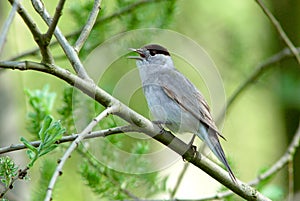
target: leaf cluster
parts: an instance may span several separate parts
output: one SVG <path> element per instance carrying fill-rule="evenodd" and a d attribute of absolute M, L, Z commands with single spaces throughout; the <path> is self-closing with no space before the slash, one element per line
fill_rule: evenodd
<path fill-rule="evenodd" d="M 56 148 L 57 144 L 54 143 L 59 140 L 65 132 L 65 130 L 59 121 L 54 121 L 53 117 L 49 115 L 47 115 L 44 119 L 41 130 L 39 131 L 38 135 L 41 142 L 39 146 L 38 147 L 34 147 L 30 142 L 23 137 L 20 139 L 28 149 L 26 152 L 29 157 L 30 161 L 28 165 L 29 168 L 31 168 L 36 160 L 40 157 L 50 152 Z"/>
<path fill-rule="evenodd" d="M 18 168 L 14 162 L 10 157 L 6 156 L 4 157 L 0 157 L 0 179 L 1 183 L 3 183 L 5 187 L 9 187 L 9 186 L 11 183 L 12 179 L 16 176 L 17 176 L 18 172 L 17 173 Z"/>

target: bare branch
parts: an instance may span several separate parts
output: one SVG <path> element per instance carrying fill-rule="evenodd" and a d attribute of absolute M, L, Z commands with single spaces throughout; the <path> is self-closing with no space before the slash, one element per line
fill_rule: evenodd
<path fill-rule="evenodd" d="M 37 43 L 41 52 L 42 58 L 42 62 L 44 63 L 48 63 L 52 64 L 53 62 L 53 58 L 49 49 L 48 46 L 43 43 L 43 38 L 42 34 L 39 30 L 36 25 L 27 12 L 20 3 L 17 3 L 18 7 L 18 12 L 27 26 L 30 30 L 36 43 Z M 12 6 L 14 4 L 15 0 L 9 0 Z"/>
<path fill-rule="evenodd" d="M 20 180 L 24 179 L 24 178 L 27 174 L 28 169 L 29 171 L 29 167 L 27 167 L 23 169 L 19 169 L 18 171 L 18 175 L 13 178 L 10 182 L 10 184 L 6 187 L 5 188 L 3 191 L 2 193 L 1 191 L 0 198 L 4 198 L 3 197 L 9 190 L 13 188 L 13 185 L 17 180 L 22 179 Z"/>
<path fill-rule="evenodd" d="M 62 14 L 62 10 L 64 6 L 65 2 L 65 0 L 60 0 L 56 8 L 56 10 L 53 18 L 51 24 L 50 24 L 48 29 L 46 33 L 44 35 L 45 42 L 49 43 L 47 44 L 48 46 L 50 42 L 55 29 Z"/>
<path fill-rule="evenodd" d="M 300 140 L 300 122 L 299 125 L 298 129 L 285 153 L 269 170 L 262 174 L 255 180 L 254 180 L 248 184 L 253 185 L 254 185 L 258 184 L 261 180 L 270 178 L 273 174 L 283 168 L 294 156 L 296 151 L 299 146 Z"/>
<path fill-rule="evenodd" d="M 136 128 L 128 125 L 129 126 L 123 126 L 97 131 L 92 132 L 88 135 L 83 138 L 86 139 L 101 137 L 104 137 L 115 134 L 129 132 L 138 132 L 140 131 Z M 0 154 L 16 151 L 24 149 L 28 149 L 27 148 L 24 144 L 12 144 L 12 145 L 5 147 L 0 148 Z M 58 144 L 74 141 L 77 138 L 79 134 L 73 134 L 71 135 L 63 136 L 60 140 L 55 143 Z M 40 145 L 41 141 L 34 141 L 29 143 L 35 147 L 37 147 Z"/>
<path fill-rule="evenodd" d="M 48 201 L 52 200 L 52 195 L 53 189 L 55 185 L 57 179 L 62 173 L 62 169 L 66 161 L 70 156 L 71 154 L 75 149 L 78 145 L 84 138 L 86 136 L 90 133 L 91 133 L 92 129 L 104 118 L 108 115 L 118 111 L 119 109 L 120 108 L 116 105 L 111 106 L 113 107 L 109 107 L 102 112 L 94 119 L 89 124 L 78 136 L 72 143 L 66 151 L 62 158 L 61 158 L 59 163 L 56 168 L 49 183 L 47 190 L 46 196 L 44 200 L 44 201 Z"/>
<path fill-rule="evenodd" d="M 69 43 L 62 33 L 58 27 L 56 27 L 54 32 L 55 36 L 65 53 L 75 71 L 79 76 L 80 77 L 91 82 L 92 81 L 89 77 L 77 54 L 73 48 Z M 51 24 L 52 20 L 49 14 L 44 6 L 40 0 L 32 0 L 32 3 L 35 9 L 46 23 L 49 27 Z"/>
<path fill-rule="evenodd" d="M 190 163 L 185 163 L 184 166 L 181 171 L 175 185 L 174 189 L 171 191 L 170 196 L 172 199 L 174 198 L 181 183 L 186 172 L 188 168 Z"/>
<path fill-rule="evenodd" d="M 40 54 L 39 49 L 40 48 L 33 48 L 33 49 L 25 51 L 8 59 L 8 60 L 12 61 L 16 60 L 29 56 L 38 56 Z M 53 42 L 57 44 L 57 41 Z M 51 46 L 53 43 L 50 44 L 50 45 Z"/>
<path fill-rule="evenodd" d="M 94 25 L 94 26 L 98 26 L 96 25 L 101 24 L 109 22 L 111 20 L 116 19 L 121 16 L 129 13 L 138 8 L 142 6 L 144 6 L 152 2 L 157 3 L 161 1 L 166 1 L 164 0 L 140 0 L 128 6 L 123 8 L 116 12 L 106 17 L 98 19 L 97 20 Z M 31 50 L 29 50 L 25 53 L 18 55 L 17 55 L 10 59 L 11 60 L 15 60 L 24 58 L 25 56 L 36 55 L 39 49 L 35 48 Z M 76 36 L 76 35 L 80 34 L 81 30 L 77 30 L 65 36 L 67 40 L 68 39 L 69 39 Z M 56 41 L 50 43 L 50 46 L 56 45 L 59 43 Z"/>
<path fill-rule="evenodd" d="M 235 91 L 230 97 L 227 102 L 221 114 L 222 115 L 218 115 L 217 122 L 220 122 L 224 116 L 226 112 L 228 113 L 230 107 L 237 98 L 242 92 L 246 90 L 246 88 L 250 86 L 251 83 L 253 83 L 258 80 L 258 78 L 264 74 L 264 72 L 273 67 L 275 67 L 273 65 L 280 61 L 293 56 L 293 53 L 287 48 L 284 49 L 266 60 L 257 66 L 251 75 L 241 84 L 239 86 Z M 297 50 L 300 51 L 300 47 L 298 47 Z"/>
<path fill-rule="evenodd" d="M 94 24 L 95 24 L 98 14 L 100 10 L 101 0 L 95 0 L 94 3 L 92 10 L 84 27 L 81 32 L 81 33 L 74 46 L 74 48 L 77 53 L 79 53 L 83 45 L 87 39 L 92 29 Z"/>
<path fill-rule="evenodd" d="M 300 65 L 300 58 L 299 53 L 296 48 L 290 40 L 288 36 L 286 34 L 281 26 L 281 25 L 278 21 L 268 9 L 261 0 L 256 0 L 257 4 L 260 6 L 263 11 L 267 16 L 276 29 L 278 33 L 283 40 L 287 46 L 291 51 L 295 57 L 299 65 Z"/>
<path fill-rule="evenodd" d="M 6 43 L 6 39 L 8 32 L 9 28 L 11 25 L 17 10 L 18 6 L 19 0 L 16 0 L 13 4 L 11 11 L 3 26 L 2 31 L 0 35 L 0 57 L 2 52 L 2 51 L 4 47 L 5 41 Z"/>
<path fill-rule="evenodd" d="M 300 140 L 300 122 L 299 125 L 298 129 L 286 151 L 282 157 L 275 163 L 264 173 L 260 174 L 257 178 L 253 180 L 248 183 L 249 185 L 254 186 L 267 179 L 271 177 L 276 173 L 282 169 L 283 167 L 289 163 L 289 161 L 293 159 L 296 151 L 299 146 Z M 198 199 L 198 201 L 207 200 L 221 199 L 228 196 L 232 195 L 234 193 L 231 191 L 224 191 L 226 192 L 221 192 L 216 194 L 204 197 L 200 199 Z"/>
<path fill-rule="evenodd" d="M 90 82 L 82 79 L 66 70 L 54 65 L 47 65 L 39 63 L 26 61 L 24 62 L 17 62 L 0 62 L 0 68 L 16 69 L 21 70 L 33 70 L 40 71 L 51 74 L 59 78 L 76 87 L 101 104 L 106 107 L 117 105 L 119 106 L 119 112 L 114 113 L 131 124 L 140 128 L 140 131 L 144 133 L 165 145 L 175 152 L 184 157 L 183 158 L 202 170 L 240 196 L 248 200 L 270 200 L 248 185 L 237 180 L 237 183 L 233 182 L 226 171 L 199 153 L 190 146 L 174 136 L 173 134 L 161 128 L 147 119 L 126 106 L 103 90 Z"/>
<path fill-rule="evenodd" d="M 295 200 L 294 199 L 294 163 L 292 159 L 293 158 L 291 158 L 288 163 L 288 199 L 286 200 L 291 201 Z"/>

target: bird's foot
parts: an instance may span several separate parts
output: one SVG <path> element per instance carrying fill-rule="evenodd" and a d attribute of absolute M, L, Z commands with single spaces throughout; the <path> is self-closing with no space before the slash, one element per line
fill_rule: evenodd
<path fill-rule="evenodd" d="M 163 126 L 162 125 L 166 123 L 162 121 L 152 121 L 152 123 L 157 125 L 159 128 L 163 129 Z"/>
<path fill-rule="evenodd" d="M 196 159 L 198 157 L 199 153 L 197 150 L 197 147 L 191 143 L 189 143 L 189 148 L 192 149 L 193 153 L 193 155 L 191 159 L 187 160 L 182 156 L 182 158 L 184 162 Z"/>
<path fill-rule="evenodd" d="M 163 126 L 163 125 L 167 125 L 172 123 L 171 122 L 156 120 L 154 121 L 152 121 L 152 123 L 157 125 L 161 130 L 160 134 L 162 134 L 165 130 Z"/>

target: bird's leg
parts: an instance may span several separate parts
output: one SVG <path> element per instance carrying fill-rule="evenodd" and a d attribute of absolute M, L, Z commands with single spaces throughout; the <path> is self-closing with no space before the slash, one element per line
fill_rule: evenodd
<path fill-rule="evenodd" d="M 198 154 L 197 149 L 197 148 L 194 144 L 193 146 L 194 139 L 195 141 L 196 134 L 193 134 L 191 141 L 188 143 L 189 147 L 191 147 L 193 149 L 194 153 L 194 158 L 196 158 Z"/>
<path fill-rule="evenodd" d="M 156 120 L 154 121 L 152 121 L 152 123 L 157 125 L 161 130 L 162 133 L 164 129 L 163 125 L 170 124 L 172 123 L 164 121 Z"/>
<path fill-rule="evenodd" d="M 188 142 L 189 147 L 193 147 L 191 146 L 195 147 L 193 149 L 197 147 L 193 145 L 193 143 L 195 139 L 196 135 L 194 133 L 193 135 L 189 143 Z"/>
<path fill-rule="evenodd" d="M 188 147 L 189 147 L 193 150 L 194 154 L 194 156 L 192 157 L 196 158 L 198 156 L 197 147 L 193 145 L 193 143 L 195 139 L 196 135 L 194 133 L 193 135 L 189 143 L 188 142 Z M 183 161 L 187 161 L 184 159 L 183 157 Z"/>
<path fill-rule="evenodd" d="M 163 124 L 165 123 L 161 121 L 152 121 L 152 123 L 157 125 L 160 129 L 160 133 L 161 135 L 164 131 L 164 129 L 162 125 Z"/>

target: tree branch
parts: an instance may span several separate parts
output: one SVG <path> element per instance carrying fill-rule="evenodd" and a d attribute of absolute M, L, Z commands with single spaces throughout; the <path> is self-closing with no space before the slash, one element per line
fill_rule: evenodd
<path fill-rule="evenodd" d="M 84 137 L 84 139 L 88 139 L 100 137 L 104 137 L 115 134 L 129 132 L 139 132 L 139 129 L 129 125 L 125 126 L 123 126 L 97 131 L 92 132 L 88 135 Z M 27 148 L 24 144 L 12 144 L 12 145 L 0 148 L 0 154 L 2 154 L 20 150 L 24 149 L 28 149 Z M 56 144 L 60 144 L 73 141 L 77 138 L 79 134 L 73 134 L 71 135 L 63 136 L 60 140 L 56 142 Z M 30 144 L 35 147 L 37 147 L 40 145 L 41 141 L 32 141 Z"/>
<path fill-rule="evenodd" d="M 81 33 L 74 46 L 75 51 L 78 53 L 79 53 L 81 49 L 88 37 L 92 29 L 94 24 L 95 24 L 98 14 L 101 8 L 100 9 L 101 0 L 95 0 L 94 3 L 92 10 L 84 27 L 81 32 Z"/>
<path fill-rule="evenodd" d="M 263 11 L 267 16 L 276 29 L 276 30 L 287 46 L 291 51 L 296 59 L 296 60 L 300 66 L 300 58 L 299 53 L 296 48 L 290 40 L 288 36 L 286 34 L 281 26 L 281 25 L 278 21 L 268 9 L 261 0 L 255 0 L 259 6 L 260 6 Z"/>
<path fill-rule="evenodd" d="M 91 133 L 92 129 L 104 118 L 110 114 L 117 112 L 119 109 L 118 105 L 114 105 L 110 107 L 108 107 L 95 118 L 89 124 L 78 136 L 72 143 L 66 151 L 62 158 L 60 159 L 59 163 L 56 168 L 49 183 L 44 201 L 48 201 L 52 200 L 52 195 L 53 189 L 58 178 L 62 173 L 62 169 L 66 161 L 67 160 L 78 145 L 85 137 L 86 136 Z"/>
<path fill-rule="evenodd" d="M 183 157 L 187 161 L 188 161 L 205 172 L 228 188 L 235 192 L 235 193 L 248 200 L 269 200 L 258 191 L 244 183 L 238 180 L 236 184 L 233 182 L 226 171 L 196 151 L 190 146 L 174 136 L 170 132 L 166 131 L 131 109 L 95 85 L 87 81 L 82 79 L 66 70 L 54 65 L 47 65 L 39 63 L 26 61 L 22 62 L 11 62 L 0 62 L 0 68 L 5 68 L 23 70 L 33 70 L 40 71 L 51 74 L 63 80 L 79 89 L 104 106 L 109 107 L 115 105 L 119 106 L 119 111 L 115 114 L 135 126 L 139 127 L 141 132 L 143 132 L 158 141 L 165 145 Z"/>
<path fill-rule="evenodd" d="M 116 19 L 121 16 L 127 14 L 136 9 L 142 6 L 144 6 L 150 3 L 154 2 L 156 3 L 162 1 L 166 1 L 164 0 L 141 0 L 127 6 L 123 8 L 116 12 L 108 16 L 103 18 L 97 19 L 94 25 L 95 26 L 99 25 L 100 24 L 107 23 L 111 20 Z M 21 59 L 27 56 L 33 55 L 37 55 L 39 49 L 35 48 L 19 55 L 17 55 L 9 59 L 10 60 L 16 60 Z M 81 30 L 77 30 L 65 36 L 66 39 L 69 39 L 74 37 L 81 33 L 82 30 L 80 29 Z M 51 46 L 58 44 L 58 41 L 53 41 L 55 42 L 51 42 L 50 45 Z"/>
<path fill-rule="evenodd" d="M 54 32 L 55 36 L 70 62 L 78 76 L 86 80 L 92 81 L 89 77 L 77 54 L 73 48 L 68 42 L 58 27 L 56 27 Z M 52 19 L 40 0 L 32 0 L 32 3 L 35 9 L 42 18 L 46 23 L 49 27 L 51 25 Z"/>
<path fill-rule="evenodd" d="M 47 43 L 47 47 L 48 46 L 51 40 L 53 34 L 55 30 L 55 29 L 57 26 L 59 19 L 60 18 L 62 14 L 62 10 L 64 6 L 65 2 L 65 0 L 60 0 L 57 5 L 55 13 L 51 23 L 49 26 L 49 27 L 47 31 L 44 35 L 45 42 Z"/>
<path fill-rule="evenodd" d="M 177 180 L 175 184 L 175 186 L 172 191 L 171 190 L 170 197 L 173 199 L 174 198 L 181 183 L 186 172 L 188 167 L 189 167 L 190 163 L 185 163 L 184 166 L 181 171 Z"/>
<path fill-rule="evenodd" d="M 294 199 L 294 163 L 291 157 L 290 160 L 288 162 L 288 199 L 286 200 L 290 201 L 293 201 Z"/>
<path fill-rule="evenodd" d="M 18 8 L 18 12 L 21 17 L 31 32 L 35 41 L 38 45 L 41 52 L 42 58 L 42 62 L 44 63 L 48 63 L 52 64 L 53 62 L 53 58 L 50 51 L 49 47 L 44 45 L 43 41 L 43 37 L 41 32 L 39 30 L 36 25 L 27 12 L 20 3 L 17 3 Z M 15 0 L 9 0 L 12 6 L 15 2 Z"/>
<path fill-rule="evenodd" d="M 280 171 L 283 167 L 289 163 L 289 161 L 293 159 L 296 151 L 299 146 L 300 140 L 300 123 L 299 121 L 299 126 L 295 135 L 294 135 L 293 139 L 287 149 L 283 156 L 278 159 L 267 171 L 261 174 L 255 179 L 249 182 L 248 185 L 253 186 L 257 185 L 258 184 L 262 181 L 266 180 L 273 176 L 276 172 Z M 216 194 L 204 197 L 200 199 L 197 200 L 199 201 L 221 199 L 228 196 L 233 195 L 233 191 L 225 191 Z"/>
<path fill-rule="evenodd" d="M 6 43 L 6 39 L 9 29 L 9 28 L 11 25 L 15 15 L 18 8 L 18 6 L 19 0 L 17 0 L 13 3 L 12 8 L 7 19 L 6 20 L 3 26 L 2 31 L 0 35 L 0 57 L 2 52 L 2 51 L 4 47 L 5 41 Z"/>
<path fill-rule="evenodd" d="M 6 187 L 5 188 L 1 193 L 0 196 L 0 198 L 3 198 L 6 193 L 11 189 L 13 188 L 13 185 L 17 180 L 22 179 L 20 180 L 24 179 L 27 174 L 27 172 L 29 169 L 29 167 L 27 167 L 23 169 L 19 169 L 18 171 L 18 175 L 13 178 L 8 186 Z"/>
<path fill-rule="evenodd" d="M 290 57 L 293 57 L 293 53 L 287 48 L 286 48 L 281 51 L 270 57 L 263 62 L 257 66 L 250 76 L 241 84 L 239 86 L 235 91 L 230 97 L 227 102 L 221 114 L 217 117 L 217 122 L 220 122 L 224 116 L 226 112 L 228 113 L 230 107 L 233 103 L 243 91 L 244 91 L 249 87 L 251 83 L 253 83 L 259 79 L 264 73 L 264 72 L 273 67 L 275 67 L 273 65 L 278 62 Z M 297 50 L 300 51 L 300 47 L 298 47 Z"/>

